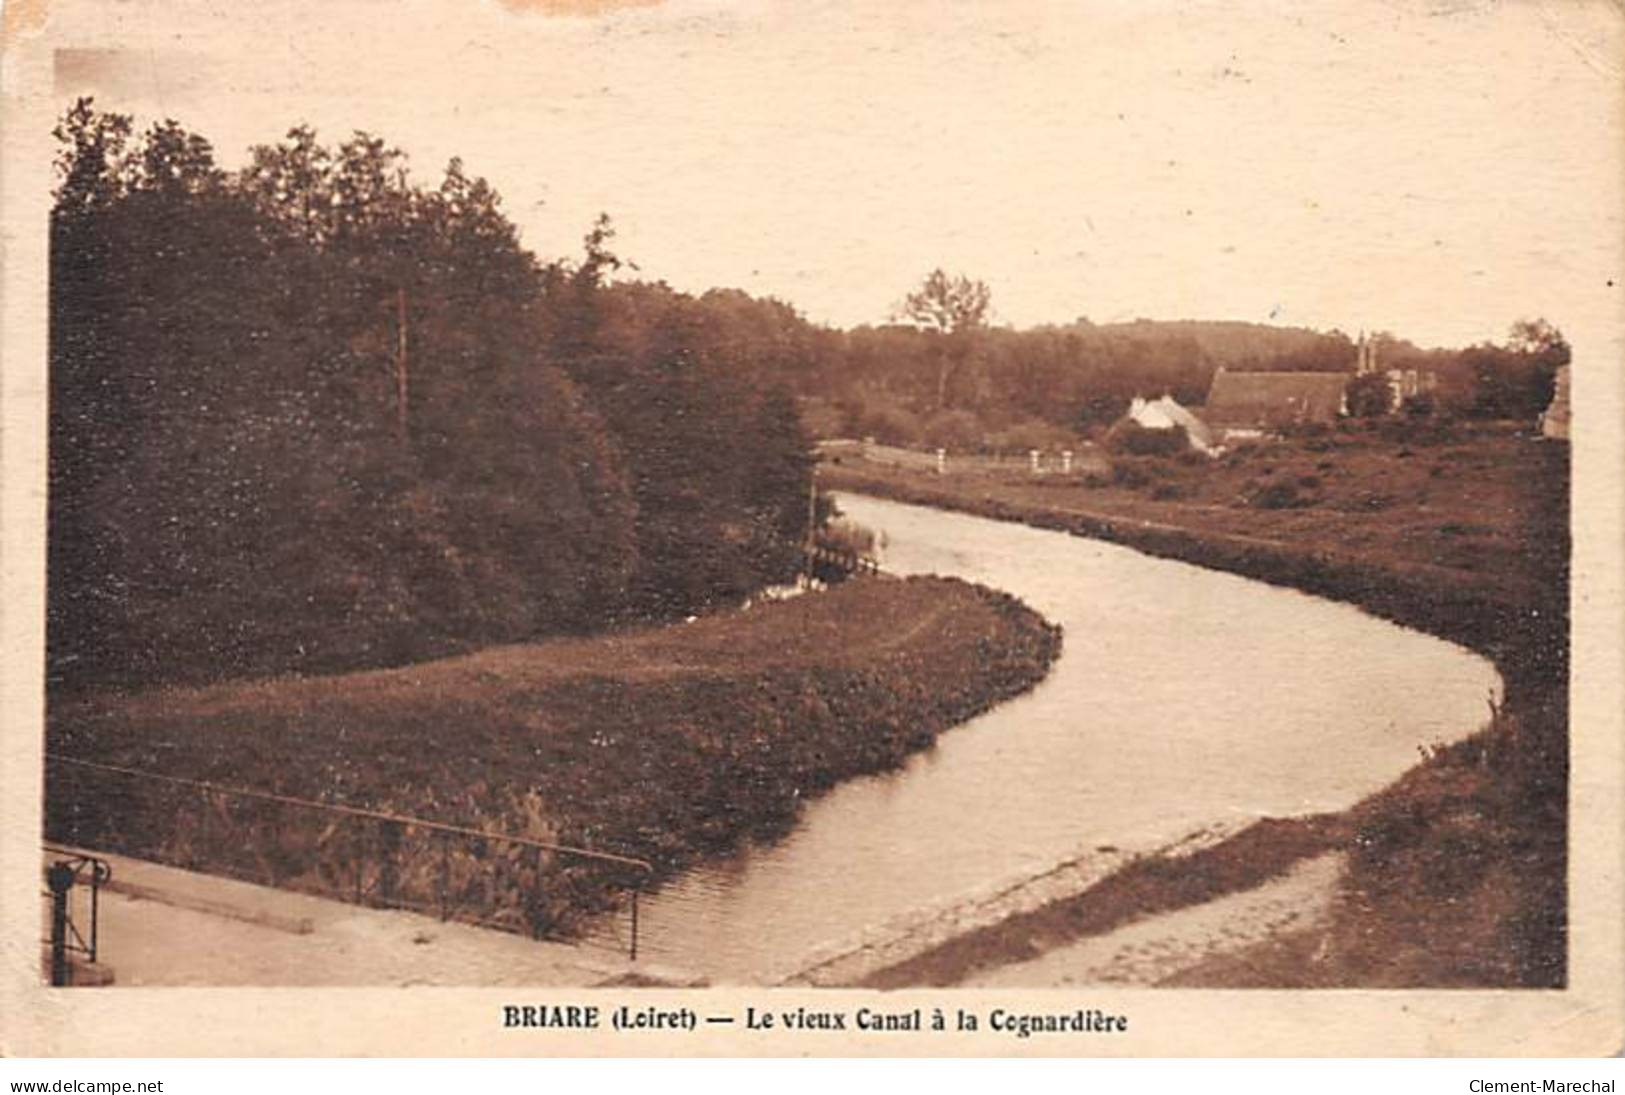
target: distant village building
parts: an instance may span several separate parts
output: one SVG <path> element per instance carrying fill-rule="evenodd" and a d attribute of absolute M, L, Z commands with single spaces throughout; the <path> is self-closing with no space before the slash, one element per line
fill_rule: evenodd
<path fill-rule="evenodd" d="M 1559 366 L 1556 372 L 1554 393 L 1551 402 L 1541 416 L 1540 423 L 1541 432 L 1546 438 L 1568 440 L 1570 436 L 1571 403 L 1570 396 L 1570 365 Z"/>
<path fill-rule="evenodd" d="M 1357 357 L 1355 375 L 1360 376 L 1381 373 L 1388 385 L 1390 395 L 1388 409 L 1390 413 L 1399 410 L 1407 399 L 1432 392 L 1438 385 L 1437 375 L 1433 370 L 1399 369 L 1379 370 L 1376 338 L 1368 338 L 1362 331 L 1357 344 Z"/>
<path fill-rule="evenodd" d="M 1204 453 L 1212 453 L 1218 448 L 1217 438 L 1208 425 L 1167 394 L 1155 400 L 1149 400 L 1139 397 L 1134 397 L 1125 418 L 1144 428 L 1161 430 L 1181 427 L 1185 430 L 1192 447 Z"/>
<path fill-rule="evenodd" d="M 1214 376 L 1202 417 L 1222 440 L 1256 438 L 1289 426 L 1313 424 L 1332 425 L 1346 410 L 1345 390 L 1351 377 L 1348 373 L 1320 372 L 1232 372 L 1220 367 Z"/>

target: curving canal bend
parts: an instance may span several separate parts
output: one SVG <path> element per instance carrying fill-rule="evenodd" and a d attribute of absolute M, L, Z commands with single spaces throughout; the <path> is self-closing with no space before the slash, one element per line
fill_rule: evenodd
<path fill-rule="evenodd" d="M 688 872 L 643 901 L 641 947 L 650 960 L 705 973 L 716 983 L 760 983 L 797 969 L 808 957 L 876 925 L 1099 850 L 1150 851 L 1212 825 L 1346 808 L 1419 762 L 1418 748 L 1459 739 L 1478 729 L 1500 680 L 1489 661 L 1444 641 L 1387 623 L 1343 604 L 1065 534 L 861 496 L 842 495 L 841 510 L 884 536 L 883 565 L 896 574 L 946 574 L 1011 592 L 1065 629 L 1064 652 L 1039 688 L 947 733 L 896 772 L 849 781 L 811 803 L 788 838 Z"/>

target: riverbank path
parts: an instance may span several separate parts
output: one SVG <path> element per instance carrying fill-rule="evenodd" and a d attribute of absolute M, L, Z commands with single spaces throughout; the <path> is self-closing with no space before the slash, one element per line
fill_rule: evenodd
<path fill-rule="evenodd" d="M 402 911 L 374 909 L 173 868 L 131 858 L 96 853 L 112 865 L 113 883 L 100 897 L 98 962 L 90 969 L 117 986 L 502 986 L 695 985 L 698 978 L 649 963 L 630 961 L 612 951 L 544 941 Z"/>

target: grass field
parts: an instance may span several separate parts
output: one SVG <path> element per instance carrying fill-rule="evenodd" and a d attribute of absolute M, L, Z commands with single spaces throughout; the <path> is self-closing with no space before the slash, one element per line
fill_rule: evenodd
<path fill-rule="evenodd" d="M 857 579 L 831 590 L 666 628 L 489 649 L 471 655 L 389 670 L 51 698 L 47 742 L 54 753 L 115 765 L 417 817 L 646 858 L 661 878 L 702 856 L 786 831 L 803 801 L 848 776 L 890 768 L 954 724 L 1036 684 L 1059 651 L 1060 634 L 1013 598 L 951 579 Z M 423 901 L 434 884 L 434 849 L 404 847 L 399 834 L 372 834 L 367 846 L 307 815 L 224 813 L 218 800 L 127 781 L 120 792 L 75 786 L 59 775 L 46 788 L 50 837 L 277 885 L 344 892 L 364 860 L 389 850 L 390 891 Z M 608 888 L 625 878 L 581 865 L 508 862 L 496 848 L 459 853 L 447 867 L 459 906 L 531 931 L 552 930 L 608 900 Z M 544 906 L 532 901 L 536 870 L 548 873 Z"/>
<path fill-rule="evenodd" d="M 1480 733 L 1454 746 L 1426 753 L 1412 773 L 1342 816 L 1271 824 L 1207 858 L 1247 884 L 1281 873 L 1304 856 L 1339 847 L 1351 853 L 1332 927 L 1323 939 L 1283 941 L 1282 949 L 1204 973 L 1210 985 L 1339 986 L 1561 986 L 1566 976 L 1568 448 L 1503 428 L 1391 423 L 1382 428 L 1344 431 L 1242 447 L 1223 458 L 1118 457 L 1109 475 L 1037 478 L 1021 473 L 945 475 L 869 467 L 850 461 L 822 468 L 823 485 L 951 508 L 1094 537 L 1354 603 L 1388 619 L 1462 643 L 1494 659 L 1506 683 L 1505 700 Z M 913 974 L 930 978 L 1027 954 L 1031 945 L 1018 927 L 917 963 Z M 1116 919 L 1167 908 L 1172 890 L 1166 872 L 1142 871 L 1113 883 Z M 1215 885 L 1206 867 L 1187 889 L 1192 901 L 1244 884 Z M 1048 924 L 1081 923 L 1088 897 L 1076 910 L 1052 909 Z"/>

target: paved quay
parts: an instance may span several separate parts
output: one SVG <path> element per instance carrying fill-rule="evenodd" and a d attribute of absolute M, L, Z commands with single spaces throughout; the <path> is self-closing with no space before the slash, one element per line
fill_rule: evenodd
<path fill-rule="evenodd" d="M 691 986 L 704 983 L 701 978 L 595 947 L 543 941 L 404 911 L 374 909 L 182 870 L 121 856 L 96 853 L 112 866 L 112 882 L 100 898 L 98 972 L 115 986 L 547 986 L 651 985 Z M 88 897 L 75 893 L 76 920 L 88 909 Z"/>

